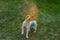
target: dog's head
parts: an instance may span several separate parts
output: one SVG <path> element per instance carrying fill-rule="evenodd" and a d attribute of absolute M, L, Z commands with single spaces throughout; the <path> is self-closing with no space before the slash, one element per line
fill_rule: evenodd
<path fill-rule="evenodd" d="M 31 15 L 27 15 L 26 18 L 28 20 L 30 20 L 34 17 Z"/>

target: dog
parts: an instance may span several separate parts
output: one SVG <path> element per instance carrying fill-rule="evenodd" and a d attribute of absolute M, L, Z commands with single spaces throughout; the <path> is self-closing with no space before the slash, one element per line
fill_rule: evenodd
<path fill-rule="evenodd" d="M 28 15 L 24 21 L 23 20 L 22 27 L 22 32 L 21 33 L 23 36 L 24 32 L 24 28 L 26 28 L 26 38 L 29 38 L 29 35 L 28 37 L 30 29 L 30 28 L 34 28 L 34 32 L 36 32 L 37 28 L 37 21 L 30 18 L 32 18 L 32 17 Z"/>

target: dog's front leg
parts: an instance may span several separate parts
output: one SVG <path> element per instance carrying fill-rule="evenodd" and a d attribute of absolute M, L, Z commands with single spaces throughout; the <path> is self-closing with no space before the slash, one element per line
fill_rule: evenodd
<path fill-rule="evenodd" d="M 22 26 L 22 31 L 21 33 L 23 36 L 24 32 L 24 26 Z"/>
<path fill-rule="evenodd" d="M 28 36 L 30 29 L 31 28 L 27 28 L 26 34 L 26 38 L 30 38 Z"/>

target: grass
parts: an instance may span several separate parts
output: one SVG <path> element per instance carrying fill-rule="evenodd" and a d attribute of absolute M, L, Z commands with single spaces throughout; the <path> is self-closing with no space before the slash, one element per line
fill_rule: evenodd
<path fill-rule="evenodd" d="M 60 1 L 58 0 L 47 0 L 41 1 L 43 0 L 36 0 L 38 1 L 34 0 L 28 0 L 36 4 L 39 10 L 39 11 L 38 15 L 39 13 L 38 18 L 38 26 L 37 33 L 33 33 L 33 32 L 29 34 L 29 37 L 31 37 L 27 40 L 60 40 Z M 25 11 L 23 10 L 26 10 L 26 6 L 24 0 L 0 0 L 0 40 L 26 40 L 25 35 L 23 37 L 21 34 L 21 25 L 24 19 L 24 16 L 23 15 Z"/>

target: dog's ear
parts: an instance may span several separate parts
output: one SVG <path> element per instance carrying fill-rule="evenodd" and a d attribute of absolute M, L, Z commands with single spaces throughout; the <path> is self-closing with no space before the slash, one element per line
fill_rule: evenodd
<path fill-rule="evenodd" d="M 26 15 L 26 18 L 29 18 L 30 16 L 31 15 Z"/>

